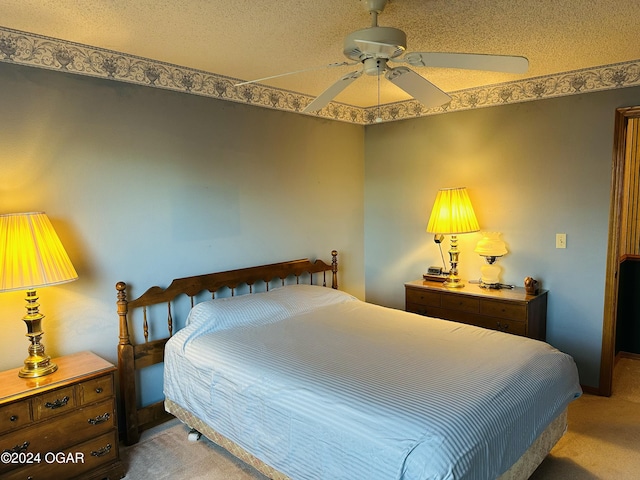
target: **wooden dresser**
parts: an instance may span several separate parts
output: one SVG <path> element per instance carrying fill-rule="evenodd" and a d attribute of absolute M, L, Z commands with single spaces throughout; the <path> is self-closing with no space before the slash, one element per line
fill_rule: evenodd
<path fill-rule="evenodd" d="M 406 303 L 406 310 L 423 315 L 451 320 L 528 337 L 545 341 L 546 334 L 547 291 L 542 290 L 536 295 L 527 295 L 524 288 L 504 289 L 499 290 L 482 288 L 475 284 L 467 284 L 462 288 L 447 288 L 438 282 L 417 280 L 405 283 Z"/>
<path fill-rule="evenodd" d="M 84 352 L 53 359 L 59 369 L 52 374 L 33 379 L 18 377 L 19 368 L 0 373 L 0 450 L 2 457 L 0 464 L 0 477 L 4 480 L 23 479 L 121 479 L 124 475 L 124 469 L 119 456 L 114 378 L 115 366 L 90 352 Z"/>

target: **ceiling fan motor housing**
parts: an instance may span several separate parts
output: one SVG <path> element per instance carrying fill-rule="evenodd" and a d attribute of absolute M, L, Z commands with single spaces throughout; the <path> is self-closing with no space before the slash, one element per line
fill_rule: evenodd
<path fill-rule="evenodd" d="M 400 56 L 406 49 L 406 35 L 402 30 L 391 27 L 382 27 L 376 26 L 355 31 L 345 38 L 343 52 L 346 57 L 358 61 L 363 61 L 368 58 L 379 58 L 388 59 Z"/>

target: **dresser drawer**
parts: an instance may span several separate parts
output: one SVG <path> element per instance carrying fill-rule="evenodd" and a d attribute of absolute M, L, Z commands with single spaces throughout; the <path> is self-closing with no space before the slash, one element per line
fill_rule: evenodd
<path fill-rule="evenodd" d="M 84 474 L 107 463 L 117 460 L 118 456 L 117 441 L 117 432 L 113 430 L 96 438 L 76 446 L 61 451 L 57 450 L 41 455 L 39 463 L 34 463 L 12 471 L 3 476 L 3 480 L 23 480 L 27 479 L 38 480 L 54 480 L 76 478 L 84 478 Z"/>
<path fill-rule="evenodd" d="M 442 308 L 474 313 L 479 313 L 480 309 L 480 300 L 474 297 L 459 295 L 443 294 L 441 300 Z"/>
<path fill-rule="evenodd" d="M 46 418 L 72 410 L 76 407 L 75 388 L 74 386 L 63 388 L 33 397 L 33 412 L 34 420 L 40 420 Z"/>
<path fill-rule="evenodd" d="M 483 299 L 480 303 L 480 314 L 507 319 L 521 320 L 524 321 L 527 317 L 527 309 L 525 304 L 510 303 Z"/>
<path fill-rule="evenodd" d="M 113 395 L 113 386 L 112 375 L 109 375 L 83 382 L 78 385 L 79 400 L 80 404 L 84 405 L 109 398 Z"/>
<path fill-rule="evenodd" d="M 440 307 L 441 303 L 441 296 L 439 293 L 431 292 L 423 290 L 407 289 L 406 292 L 406 303 L 437 307 Z"/>
<path fill-rule="evenodd" d="M 479 316 L 474 319 L 473 324 L 482 327 L 486 328 L 523 336 L 527 334 L 526 322 L 505 319 L 503 318 L 496 318 Z"/>
<path fill-rule="evenodd" d="M 4 435 L 0 441 L 0 451 L 25 452 L 44 454 L 58 449 L 62 446 L 71 445 L 81 442 L 105 433 L 115 427 L 115 407 L 113 398 L 104 402 L 75 410 L 64 416 L 53 418 Z M 14 465 L 0 464 L 0 473 L 16 466 Z"/>
<path fill-rule="evenodd" d="M 2 433 L 28 425 L 31 421 L 31 404 L 29 400 L 17 402 L 0 408 L 0 433 Z"/>

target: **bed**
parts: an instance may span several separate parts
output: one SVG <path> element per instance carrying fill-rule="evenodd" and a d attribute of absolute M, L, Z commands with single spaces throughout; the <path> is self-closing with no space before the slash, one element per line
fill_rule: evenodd
<path fill-rule="evenodd" d="M 574 360 L 544 342 L 373 305 L 337 289 L 337 254 L 334 250 L 330 263 L 305 259 L 175 280 L 165 290 L 156 286 L 134 300 L 127 300 L 124 281 L 117 284 L 120 325 L 119 362 L 120 386 L 127 444 L 136 442 L 142 429 L 157 422 L 168 412 L 273 479 L 505 479 L 528 478 L 566 430 L 566 406 L 581 394 Z M 164 360 L 164 401 L 143 408 L 137 405 L 136 370 Z M 146 310 L 156 304 L 166 304 L 168 338 L 148 340 L 149 319 Z M 185 327 L 173 333 L 172 303 L 185 293 L 192 301 Z M 131 309 L 143 308 L 144 342 L 133 342 L 129 324 Z M 213 299 L 197 302 L 197 295 L 204 290 L 214 292 Z M 223 289 L 228 295 L 215 297 Z"/>

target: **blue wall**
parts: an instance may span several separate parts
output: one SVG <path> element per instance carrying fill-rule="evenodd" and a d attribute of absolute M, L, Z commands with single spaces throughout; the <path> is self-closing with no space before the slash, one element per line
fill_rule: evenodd
<path fill-rule="evenodd" d="M 597 386 L 600 360 L 614 110 L 618 107 L 640 104 L 640 88 L 631 88 L 460 112 L 364 127 L 178 93 L 0 63 L 0 212 L 47 211 L 81 277 L 77 282 L 40 290 L 47 350 L 54 356 L 89 349 L 115 362 L 117 331 L 114 284 L 121 279 L 131 283 L 134 296 L 153 284 L 166 284 L 176 277 L 307 256 L 326 256 L 333 247 L 341 252 L 341 287 L 360 297 L 370 301 L 403 309 L 405 282 L 419 277 L 430 264 L 440 264 L 440 255 L 425 227 L 437 189 L 452 186 L 468 186 L 482 229 L 502 231 L 510 253 L 500 260 L 504 282 L 520 284 L 525 276 L 537 277 L 549 291 L 548 341 L 576 358 L 584 385 Z M 3 314 L 1 369 L 19 367 L 26 354 L 23 293 L 0 293 L 0 310 Z M 482 259 L 472 252 L 480 234 L 460 236 L 462 276 L 477 279 Z M 555 233 L 567 233 L 567 250 L 555 250 Z"/>
<path fill-rule="evenodd" d="M 522 286 L 524 277 L 531 276 L 540 280 L 544 288 L 549 290 L 547 341 L 576 358 L 583 385 L 598 387 L 601 348 L 614 118 L 615 108 L 640 104 L 640 88 L 629 88 L 442 115 L 368 127 L 365 139 L 365 236 L 366 300 L 399 308 L 404 308 L 404 282 L 420 278 L 429 265 L 441 265 L 440 253 L 425 228 L 437 190 L 444 187 L 467 186 L 482 230 L 501 232 L 510 252 L 498 261 L 503 269 L 503 282 Z M 460 235 L 460 272 L 465 279 L 478 279 L 482 259 L 473 250 L 481 234 Z M 555 249 L 555 233 L 567 233 L 567 249 Z M 443 244 L 446 258 L 447 240 Z"/>
<path fill-rule="evenodd" d="M 166 287 L 173 278 L 307 257 L 329 260 L 332 248 L 339 251 L 341 286 L 355 295 L 364 298 L 363 209 L 364 170 L 363 129 L 357 126 L 140 86 L 0 63 L 0 212 L 44 211 L 48 214 L 80 276 L 76 282 L 39 290 L 47 353 L 57 356 L 89 349 L 115 363 L 118 334 L 115 282 L 124 280 L 131 285 L 130 295 L 137 296 L 154 284 Z M 0 311 L 2 315 L 0 369 L 19 367 L 27 355 L 26 329 L 21 319 L 25 314 L 23 292 L 0 293 Z M 152 331 L 152 336 L 167 333 L 165 328 Z"/>

